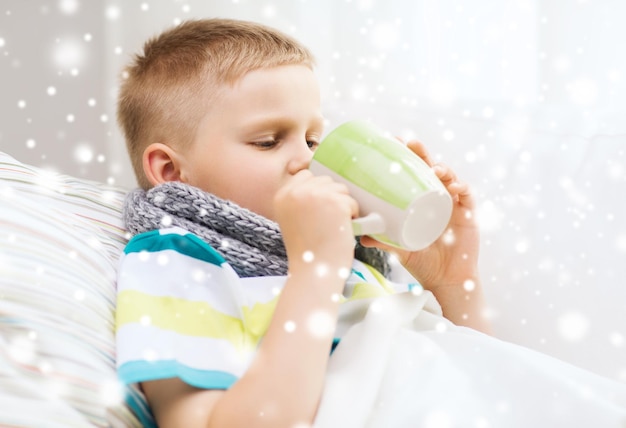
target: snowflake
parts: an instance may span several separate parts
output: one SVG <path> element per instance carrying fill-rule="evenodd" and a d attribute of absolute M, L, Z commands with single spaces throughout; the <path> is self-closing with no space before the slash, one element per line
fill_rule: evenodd
<path fill-rule="evenodd" d="M 124 386 L 116 379 L 108 379 L 101 383 L 100 388 L 100 397 L 104 406 L 109 407 L 113 406 L 118 405 L 124 402 L 125 398 L 125 393 Z"/>
<path fill-rule="evenodd" d="M 329 313 L 325 311 L 316 311 L 311 314 L 307 322 L 307 327 L 309 331 L 312 335 L 316 337 L 321 338 L 327 337 L 333 334 L 334 330 L 334 320 L 333 316 Z"/>
<path fill-rule="evenodd" d="M 61 12 L 62 13 L 66 15 L 72 15 L 76 13 L 79 7 L 79 1 L 77 0 L 60 0 L 58 3 L 58 7 Z"/>
<path fill-rule="evenodd" d="M 284 327 L 285 331 L 289 333 L 294 332 L 296 328 L 296 326 L 295 322 L 291 321 L 287 321 L 286 323 L 285 321 Z"/>
<path fill-rule="evenodd" d="M 94 153 L 93 149 L 88 143 L 83 143 L 76 146 L 74 150 L 74 157 L 77 162 L 85 164 L 90 163 L 94 157 Z"/>
<path fill-rule="evenodd" d="M 562 338 L 570 342 L 579 342 L 585 337 L 589 329 L 589 320 L 585 315 L 579 312 L 569 312 L 560 316 L 558 320 L 558 330 Z"/>
<path fill-rule="evenodd" d="M 85 58 L 85 53 L 81 44 L 78 40 L 72 39 L 68 39 L 66 40 L 57 42 L 52 51 L 52 57 L 55 65 L 62 71 L 69 71 L 73 69 L 76 69 L 83 65 Z"/>

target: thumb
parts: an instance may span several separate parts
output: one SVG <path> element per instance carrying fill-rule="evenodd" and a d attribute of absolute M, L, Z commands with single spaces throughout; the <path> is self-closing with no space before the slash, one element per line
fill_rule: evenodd
<path fill-rule="evenodd" d="M 368 235 L 364 235 L 359 238 L 359 241 L 362 247 L 371 248 L 378 248 L 396 256 L 402 265 L 404 264 L 410 255 L 411 253 L 410 251 L 393 246 L 383 243 Z"/>
<path fill-rule="evenodd" d="M 372 237 L 368 235 L 364 235 L 359 238 L 360 243 L 363 247 L 370 248 L 378 248 L 385 251 L 390 252 L 396 253 L 404 251 L 404 250 L 398 248 L 381 242 Z"/>

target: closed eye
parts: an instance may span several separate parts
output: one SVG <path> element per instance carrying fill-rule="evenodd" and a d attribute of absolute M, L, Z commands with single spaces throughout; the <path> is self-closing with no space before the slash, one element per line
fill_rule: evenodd
<path fill-rule="evenodd" d="M 264 149 L 270 149 L 274 147 L 278 144 L 278 140 L 266 140 L 268 141 L 263 141 L 253 142 L 252 144 L 259 148 Z"/>
<path fill-rule="evenodd" d="M 319 142 L 318 142 L 314 140 L 307 140 L 307 145 L 311 150 L 315 150 L 319 145 Z"/>

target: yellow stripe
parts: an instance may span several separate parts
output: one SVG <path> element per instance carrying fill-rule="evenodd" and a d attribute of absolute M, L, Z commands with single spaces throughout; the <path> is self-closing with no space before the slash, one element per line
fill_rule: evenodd
<path fill-rule="evenodd" d="M 274 312 L 278 297 L 266 303 L 257 303 L 251 308 L 242 306 L 243 320 L 223 313 L 215 309 L 205 302 L 191 301 L 177 298 L 161 296 L 155 296 L 134 290 L 124 290 L 118 294 L 116 314 L 116 330 L 127 324 L 135 323 L 142 324 L 148 324 L 162 329 L 169 330 L 188 336 L 204 337 L 228 340 L 239 349 L 256 347 L 260 339 L 266 332 Z"/>
<path fill-rule="evenodd" d="M 225 314 L 216 310 L 204 302 L 192 301 L 164 296 L 155 296 L 134 290 L 124 290 L 118 294 L 116 321 L 116 328 L 120 328 L 123 324 L 136 323 L 148 324 L 165 329 L 174 330 L 182 334 L 193 336 L 200 336 L 218 338 L 225 338 L 231 336 L 240 336 L 243 329 L 241 321 L 237 318 Z"/>
<path fill-rule="evenodd" d="M 363 263 L 366 267 L 372 274 L 380 284 L 385 291 L 389 294 L 394 294 L 394 290 L 392 286 L 390 286 L 387 280 L 381 273 L 371 266 L 365 263 Z"/>
<path fill-rule="evenodd" d="M 386 290 L 376 285 L 371 284 L 369 283 L 361 282 L 354 285 L 352 293 L 348 300 L 353 300 L 371 298 L 387 295 Z"/>
<path fill-rule="evenodd" d="M 249 333 L 256 341 L 265 334 L 268 328 L 275 309 L 278 297 L 277 297 L 266 303 L 257 303 L 250 309 L 246 306 L 243 307 L 244 319 L 249 329 Z"/>

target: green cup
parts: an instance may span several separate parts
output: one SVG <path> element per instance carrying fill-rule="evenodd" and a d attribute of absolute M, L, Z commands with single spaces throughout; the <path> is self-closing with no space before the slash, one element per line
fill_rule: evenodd
<path fill-rule="evenodd" d="M 447 227 L 452 211 L 452 200 L 445 187 L 426 163 L 401 142 L 388 136 L 374 125 L 361 121 L 350 121 L 339 126 L 327 135 L 316 150 L 309 168 L 316 175 L 327 175 L 349 187 L 351 196 L 357 200 L 362 217 L 353 220 L 354 236 L 369 235 L 382 242 L 397 247 L 413 251 L 425 248 L 435 241 Z"/>

